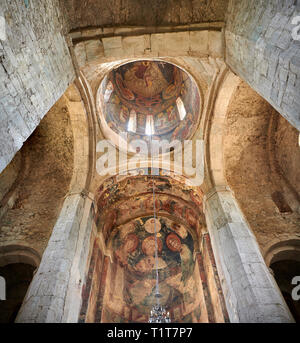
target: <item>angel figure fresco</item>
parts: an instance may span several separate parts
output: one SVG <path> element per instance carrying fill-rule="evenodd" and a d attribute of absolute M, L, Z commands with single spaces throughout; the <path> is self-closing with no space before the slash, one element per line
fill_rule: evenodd
<path fill-rule="evenodd" d="M 191 251 L 187 245 L 183 244 L 180 251 L 181 265 L 181 270 L 182 274 L 181 279 L 182 280 L 185 285 L 192 274 L 194 269 L 194 267 L 193 256 Z"/>
<path fill-rule="evenodd" d="M 185 119 L 186 120 L 181 121 L 178 127 L 173 131 L 172 135 L 172 139 L 177 139 L 179 136 L 182 140 L 183 139 L 187 138 L 190 133 L 191 127 L 193 127 L 193 115 L 190 113 L 188 113 Z"/>
<path fill-rule="evenodd" d="M 177 235 L 183 239 L 185 239 L 187 237 L 188 233 L 186 229 L 181 225 L 176 223 L 172 223 L 171 228 L 171 229 L 175 231 Z"/>
<path fill-rule="evenodd" d="M 128 258 L 129 254 L 136 250 L 136 249 L 138 245 L 138 237 L 134 234 L 131 233 L 126 236 L 123 244 L 115 253 L 116 257 L 120 263 L 121 265 L 126 266 L 128 265 Z"/>
<path fill-rule="evenodd" d="M 165 114 L 166 113 L 162 112 L 158 114 L 157 113 L 155 124 L 155 128 L 159 130 L 160 129 L 164 127 L 165 125 Z"/>
<path fill-rule="evenodd" d="M 174 106 L 169 106 L 171 107 L 168 107 L 166 111 L 167 111 L 168 119 L 169 121 L 173 121 L 176 120 L 176 112 Z"/>
<path fill-rule="evenodd" d="M 121 122 L 122 123 L 126 123 L 128 121 L 129 115 L 129 111 L 127 107 L 123 106 L 122 106 L 119 114 L 119 118 Z"/>

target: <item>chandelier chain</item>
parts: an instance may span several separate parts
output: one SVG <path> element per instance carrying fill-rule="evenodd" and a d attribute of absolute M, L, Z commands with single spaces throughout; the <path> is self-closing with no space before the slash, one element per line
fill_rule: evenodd
<path fill-rule="evenodd" d="M 161 295 L 159 291 L 159 283 L 158 260 L 158 243 L 157 239 L 156 214 L 156 208 L 155 189 L 154 166 L 153 158 L 154 152 L 152 141 L 152 133 L 150 136 L 151 167 L 152 184 L 153 194 L 153 211 L 154 225 L 155 247 L 155 257 L 156 279 L 156 289 L 155 291 L 156 305 L 153 306 L 150 314 L 149 323 L 169 323 L 171 322 L 169 314 L 165 309 L 165 308 L 160 305 L 160 299 Z"/>

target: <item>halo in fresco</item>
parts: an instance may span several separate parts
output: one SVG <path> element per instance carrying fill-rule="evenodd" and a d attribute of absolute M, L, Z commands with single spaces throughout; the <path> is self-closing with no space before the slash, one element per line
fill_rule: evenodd
<path fill-rule="evenodd" d="M 145 230 L 150 233 L 154 233 L 155 232 L 155 228 L 157 233 L 161 230 L 161 224 L 159 220 L 158 219 L 150 218 L 150 220 L 149 218 L 145 224 Z M 154 223 L 155 221 L 155 225 L 154 227 Z"/>
<path fill-rule="evenodd" d="M 149 236 L 143 240 L 142 245 L 142 250 L 145 255 L 150 256 L 154 256 L 155 254 L 155 237 L 153 236 Z M 158 237 L 157 239 L 157 243 L 158 249 L 157 247 L 158 254 L 160 254 L 162 250 L 162 243 L 160 239 Z"/>
<path fill-rule="evenodd" d="M 180 252 L 182 247 L 181 246 L 181 241 L 179 237 L 174 233 L 170 233 L 166 238 L 166 244 L 169 249 L 174 252 Z"/>

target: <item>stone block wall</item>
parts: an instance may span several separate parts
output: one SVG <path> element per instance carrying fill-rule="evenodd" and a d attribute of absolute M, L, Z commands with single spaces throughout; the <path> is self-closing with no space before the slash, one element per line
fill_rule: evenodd
<path fill-rule="evenodd" d="M 254 89 L 262 96 L 295 127 L 300 131 L 300 41 L 294 40 L 292 34 L 297 26 L 293 24 L 293 20 L 296 16 L 300 16 L 300 0 L 288 0 L 283 1 L 273 0 L 255 0 L 251 1 L 245 0 L 230 0 L 227 14 L 225 35 L 226 43 L 226 60 L 230 67 Z"/>
<path fill-rule="evenodd" d="M 33 248 L 41 256 L 47 246 L 51 233 L 63 204 L 64 198 L 68 192 L 74 171 L 74 156 L 77 152 L 73 136 L 73 128 L 72 124 L 73 114 L 70 105 L 78 103 L 63 95 L 43 118 L 36 129 L 26 141 L 10 163 L 0 175 L 0 248 L 13 245 Z"/>
<path fill-rule="evenodd" d="M 149 27 L 154 26 L 166 25 L 170 26 L 175 25 L 183 25 L 189 23 L 223 21 L 227 6 L 228 0 L 211 0 L 207 1 L 187 0 L 153 0 L 149 1 L 141 0 L 104 0 L 100 1 L 92 0 L 60 0 L 68 16 L 70 29 L 74 30 L 79 28 L 103 26 L 106 27 L 130 25 L 135 26 L 145 25 Z"/>
<path fill-rule="evenodd" d="M 1 0 L 0 5 L 0 16 L 5 23 L 5 37 L 1 34 L 0 45 L 0 172 L 5 168 L 22 145 L 35 129 L 43 117 L 64 92 L 75 76 L 72 63 L 67 44 L 63 35 L 64 20 L 60 12 L 58 0 L 29 1 L 29 6 L 25 7 L 25 1 L 17 0 Z"/>
<path fill-rule="evenodd" d="M 212 23 L 210 24 L 195 24 L 170 27 L 149 28 L 145 27 L 100 28 L 94 29 L 85 29 L 72 32 L 70 36 L 74 45 L 74 50 L 77 62 L 80 68 L 93 61 L 101 59 L 111 60 L 118 58 L 139 57 L 153 58 L 167 56 L 171 56 L 175 57 L 182 56 L 197 56 L 219 58 L 224 58 L 223 29 L 223 23 Z"/>
<path fill-rule="evenodd" d="M 30 286 L 17 317 L 16 322 L 38 322 L 36 323 L 49 322 L 54 323 L 63 321 L 64 311 L 67 311 L 66 304 L 66 298 L 70 286 L 69 283 L 72 270 L 71 270 L 76 253 L 81 221 L 85 207 L 85 201 L 82 196 L 75 194 L 66 198 L 60 215 L 53 230 L 53 232 L 43 256 L 40 266 L 33 279 Z"/>

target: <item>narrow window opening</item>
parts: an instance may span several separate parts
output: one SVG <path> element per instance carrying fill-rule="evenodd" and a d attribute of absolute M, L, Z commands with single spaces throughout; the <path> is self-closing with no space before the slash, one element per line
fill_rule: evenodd
<path fill-rule="evenodd" d="M 273 202 L 274 202 L 278 209 L 281 213 L 288 213 L 292 212 L 292 211 L 281 192 L 277 191 L 271 194 L 273 195 L 271 195 Z"/>
<path fill-rule="evenodd" d="M 113 91 L 113 86 L 112 82 L 109 82 L 107 85 L 107 87 L 104 94 L 104 102 L 108 102 Z"/>
<path fill-rule="evenodd" d="M 183 120 L 185 118 L 186 114 L 186 110 L 183 102 L 181 98 L 179 96 L 176 100 L 176 103 L 179 114 L 180 120 Z"/>
<path fill-rule="evenodd" d="M 153 117 L 152 115 L 148 115 L 146 121 L 145 134 L 147 135 L 151 135 L 155 134 L 154 124 Z"/>
<path fill-rule="evenodd" d="M 133 109 L 130 113 L 130 117 L 128 123 L 128 128 L 127 126 L 128 131 L 135 133 L 136 132 L 137 124 L 136 112 Z"/>

